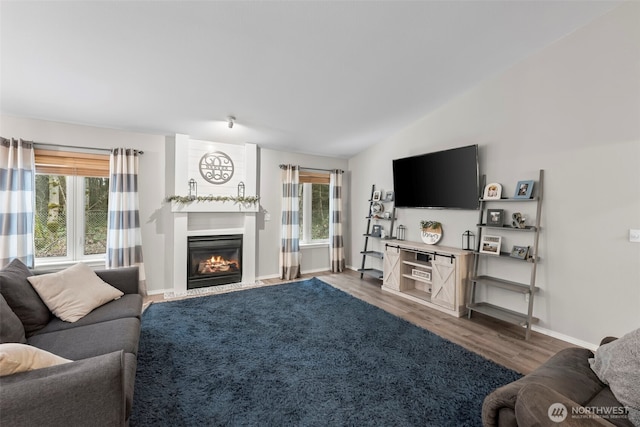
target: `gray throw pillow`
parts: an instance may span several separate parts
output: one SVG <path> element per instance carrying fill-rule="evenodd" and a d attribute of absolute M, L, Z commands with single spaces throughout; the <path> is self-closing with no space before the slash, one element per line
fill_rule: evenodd
<path fill-rule="evenodd" d="M 629 419 L 635 426 L 640 426 L 640 329 L 636 329 L 616 340 L 598 347 L 594 358 L 589 359 L 591 368 L 602 382 L 609 385 L 611 390 L 618 401 L 627 408 Z"/>
<path fill-rule="evenodd" d="M 12 310 L 2 295 L 0 293 L 0 343 L 26 343 L 25 332 L 24 327 L 20 320 Z"/>
<path fill-rule="evenodd" d="M 26 266 L 18 259 L 14 259 L 13 261 L 0 271 L 0 292 L 8 304 L 23 324 L 26 335 L 29 336 L 43 327 L 48 324 L 51 318 L 51 312 L 38 295 L 26 278 L 33 275 Z"/>

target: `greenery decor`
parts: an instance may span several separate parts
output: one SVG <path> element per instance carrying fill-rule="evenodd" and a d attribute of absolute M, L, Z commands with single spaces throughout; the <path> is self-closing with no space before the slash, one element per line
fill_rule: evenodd
<path fill-rule="evenodd" d="M 211 196 L 213 195 L 205 196 L 181 196 L 173 195 L 166 198 L 167 202 L 175 202 L 183 204 L 189 203 L 194 201 L 199 202 L 230 202 L 246 204 L 255 204 L 259 202 L 260 198 L 259 196 Z"/>
<path fill-rule="evenodd" d="M 441 223 L 437 221 L 426 221 L 424 220 L 420 222 L 420 226 L 422 230 L 431 229 L 436 229 L 441 228 Z"/>

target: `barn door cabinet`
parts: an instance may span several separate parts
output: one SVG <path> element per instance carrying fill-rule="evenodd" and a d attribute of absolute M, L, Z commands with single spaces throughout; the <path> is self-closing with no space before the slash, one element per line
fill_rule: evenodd
<path fill-rule="evenodd" d="M 463 316 L 466 312 L 466 300 L 472 253 L 451 247 L 427 245 L 420 243 L 393 240 L 386 243 L 385 247 L 383 279 L 383 290 L 458 317 Z"/>

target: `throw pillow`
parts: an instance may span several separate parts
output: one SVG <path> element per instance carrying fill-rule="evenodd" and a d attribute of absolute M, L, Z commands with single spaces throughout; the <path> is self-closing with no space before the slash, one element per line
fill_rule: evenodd
<path fill-rule="evenodd" d="M 24 326 L 26 335 L 29 336 L 35 332 L 48 324 L 51 318 L 51 312 L 44 303 L 30 284 L 27 278 L 33 274 L 19 259 L 15 259 L 0 271 L 0 292 L 13 311 L 21 321 Z"/>
<path fill-rule="evenodd" d="M 64 321 L 74 322 L 80 319 L 98 307 L 122 296 L 122 292 L 103 281 L 85 264 L 80 263 L 59 272 L 32 276 L 27 278 L 49 309 L 58 317 Z"/>
<path fill-rule="evenodd" d="M 609 386 L 617 400 L 626 407 L 629 412 L 629 419 L 635 426 L 640 426 L 640 370 L 640 329 L 636 329 L 620 338 L 599 347 L 595 353 L 595 357 L 589 359 L 590 366 L 601 381 Z"/>
<path fill-rule="evenodd" d="M 0 293 L 0 343 L 26 343 L 24 326 L 20 320 L 7 303 L 3 296 Z"/>
<path fill-rule="evenodd" d="M 4 376 L 13 374 L 62 364 L 71 362 L 71 361 L 48 352 L 29 345 L 16 343 L 5 343 L 0 345 L 0 376 Z"/>

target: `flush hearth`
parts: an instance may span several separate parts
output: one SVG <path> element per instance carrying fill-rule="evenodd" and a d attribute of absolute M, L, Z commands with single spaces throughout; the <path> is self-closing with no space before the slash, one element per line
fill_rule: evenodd
<path fill-rule="evenodd" d="M 187 246 L 188 250 L 187 271 L 187 289 L 191 289 L 242 282 L 242 235 L 215 235 L 213 236 L 188 236 Z"/>

